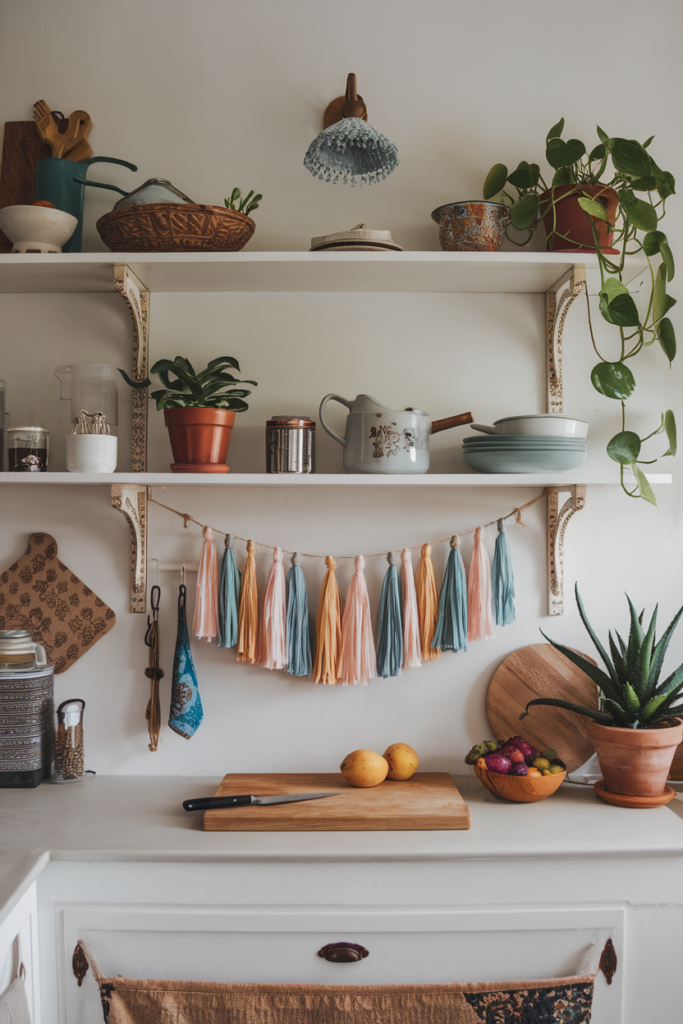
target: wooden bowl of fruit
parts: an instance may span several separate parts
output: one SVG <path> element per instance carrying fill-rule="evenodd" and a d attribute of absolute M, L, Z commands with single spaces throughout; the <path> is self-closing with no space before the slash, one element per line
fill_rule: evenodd
<path fill-rule="evenodd" d="M 535 802 L 551 795 L 559 788 L 567 774 L 567 767 L 557 756 L 556 752 L 549 748 L 540 753 L 521 737 L 513 737 L 504 744 L 488 741 L 475 745 L 464 760 L 472 765 L 477 776 L 487 789 L 498 797 L 516 802 Z"/>

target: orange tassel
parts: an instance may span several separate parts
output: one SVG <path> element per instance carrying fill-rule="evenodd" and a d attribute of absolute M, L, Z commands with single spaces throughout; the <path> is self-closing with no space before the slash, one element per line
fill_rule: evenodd
<path fill-rule="evenodd" d="M 315 683 L 334 684 L 338 681 L 337 670 L 341 645 L 341 601 L 335 574 L 336 562 L 332 556 L 326 557 L 327 572 L 323 581 L 318 608 L 316 629 L 317 637 L 317 647 L 313 673 Z"/>
<path fill-rule="evenodd" d="M 374 641 L 372 631 L 370 605 L 364 573 L 365 560 L 363 556 L 357 556 L 355 560 L 355 572 L 349 585 L 342 624 L 342 643 L 338 674 L 338 681 L 347 685 L 365 684 L 376 675 L 376 658 Z"/>
<path fill-rule="evenodd" d="M 416 571 L 415 576 L 422 655 L 423 662 L 437 659 L 441 657 L 441 650 L 431 646 L 438 622 L 438 610 L 439 606 L 434 569 L 431 557 L 431 544 L 424 544 L 421 549 L 421 556 Z"/>
<path fill-rule="evenodd" d="M 250 539 L 247 543 L 247 560 L 243 576 L 238 616 L 238 627 L 237 660 L 241 662 L 257 663 L 258 633 L 258 597 L 254 554 L 255 544 Z"/>
<path fill-rule="evenodd" d="M 202 546 L 197 573 L 196 596 L 195 610 L 193 622 L 193 633 L 198 638 L 210 641 L 216 638 L 218 634 L 218 562 L 213 533 L 211 527 L 207 526 L 203 530 L 204 542 Z"/>
<path fill-rule="evenodd" d="M 467 591 L 468 603 L 468 629 L 467 633 L 468 641 L 486 640 L 494 636 L 491 615 L 491 587 L 490 568 L 488 556 L 483 540 L 482 528 L 478 527 L 475 532 L 474 545 L 469 574 Z"/>

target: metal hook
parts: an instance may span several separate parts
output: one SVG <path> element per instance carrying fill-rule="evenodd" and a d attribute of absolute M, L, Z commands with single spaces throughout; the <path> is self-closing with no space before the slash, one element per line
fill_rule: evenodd
<path fill-rule="evenodd" d="M 181 585 L 185 585 L 185 563 L 181 564 L 180 577 L 181 581 Z"/>

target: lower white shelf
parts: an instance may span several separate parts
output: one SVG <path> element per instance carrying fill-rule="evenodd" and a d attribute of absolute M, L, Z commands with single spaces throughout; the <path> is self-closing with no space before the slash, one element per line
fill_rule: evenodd
<path fill-rule="evenodd" d="M 377 487 L 408 486 L 413 487 L 456 486 L 479 487 L 569 487 L 577 484 L 588 485 L 619 485 L 619 475 L 614 473 L 583 473 L 579 470 L 568 473 L 510 474 L 426 474 L 420 475 L 400 474 L 392 475 L 370 474 L 297 474 L 237 473 L 215 474 L 133 473 L 95 474 L 62 472 L 32 473 L 0 473 L 0 484 L 36 486 L 49 485 L 89 485 L 134 484 L 152 486 L 185 486 L 192 485 L 233 487 L 244 486 L 268 487 L 363 486 Z M 647 479 L 653 484 L 672 484 L 672 474 L 648 474 Z"/>

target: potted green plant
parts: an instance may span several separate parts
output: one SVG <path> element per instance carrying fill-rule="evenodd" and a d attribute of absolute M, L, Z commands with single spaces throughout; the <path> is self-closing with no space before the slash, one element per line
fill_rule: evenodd
<path fill-rule="evenodd" d="M 511 225 L 529 234 L 523 244 L 527 244 L 540 222 L 546 226 L 547 246 L 555 251 L 594 251 L 598 256 L 601 279 L 599 310 L 604 319 L 620 331 L 619 358 L 605 358 L 598 349 L 592 327 L 588 297 L 589 329 L 598 361 L 591 373 L 592 384 L 601 395 L 621 403 L 621 430 L 608 442 L 607 453 L 620 467 L 621 486 L 628 495 L 657 503 L 642 466 L 656 462 L 658 458 L 642 458 L 642 444 L 657 435 L 666 434 L 667 448 L 661 457 L 677 454 L 676 422 L 671 409 L 661 414 L 658 426 L 643 437 L 626 428 L 625 403 L 637 385 L 628 361 L 657 340 L 670 366 L 676 354 L 675 331 L 667 314 L 676 300 L 667 293 L 667 283 L 673 279 L 675 268 L 672 252 L 660 225 L 666 211 L 666 201 L 675 191 L 675 180 L 669 172 L 662 171 L 648 152 L 652 137 L 643 143 L 618 137 L 610 137 L 598 126 L 599 142 L 589 154 L 580 139 L 562 140 L 563 118 L 550 131 L 546 139 L 546 158 L 554 173 L 547 183 L 538 164 L 522 161 L 510 175 L 505 164 L 495 164 L 484 182 L 483 197 L 488 200 L 502 193 L 502 201 L 510 206 Z M 651 288 L 642 301 L 643 315 L 628 290 L 626 259 L 642 253 L 647 262 Z M 625 468 L 632 470 L 633 480 L 625 478 Z"/>
<path fill-rule="evenodd" d="M 609 630 L 610 657 L 588 621 L 577 585 L 575 591 L 580 616 L 605 666 L 606 671 L 573 650 L 543 635 L 549 642 L 592 680 L 600 692 L 600 709 L 596 710 L 559 699 L 541 698 L 530 701 L 520 719 L 525 718 L 531 705 L 547 705 L 572 711 L 589 718 L 588 736 L 596 748 L 607 794 L 626 798 L 623 805 L 632 806 L 634 797 L 651 805 L 668 802 L 672 795 L 665 792 L 665 783 L 676 748 L 683 739 L 683 703 L 676 703 L 683 688 L 683 664 L 660 683 L 662 667 L 670 641 L 683 612 L 681 608 L 660 638 L 656 640 L 657 607 L 647 628 L 643 627 L 643 612 L 637 613 L 631 599 L 627 597 L 630 613 L 630 630 L 627 643 L 615 629 L 615 638 Z"/>
<path fill-rule="evenodd" d="M 241 372 L 238 361 L 232 357 L 224 356 L 211 360 L 203 371 L 197 372 L 187 358 L 178 356 L 173 360 L 161 359 L 152 366 L 150 372 L 159 376 L 164 388 L 151 393 L 159 410 L 163 410 L 174 459 L 171 468 L 173 472 L 194 472 L 223 473 L 229 470 L 226 460 L 235 414 L 247 410 L 249 406 L 243 399 L 252 392 L 236 386 L 245 383 L 257 386 L 254 380 L 239 380 L 230 373 L 229 368 Z M 135 388 L 145 388 L 151 385 L 151 379 L 140 382 L 133 381 L 124 371 L 119 370 L 127 383 Z"/>

